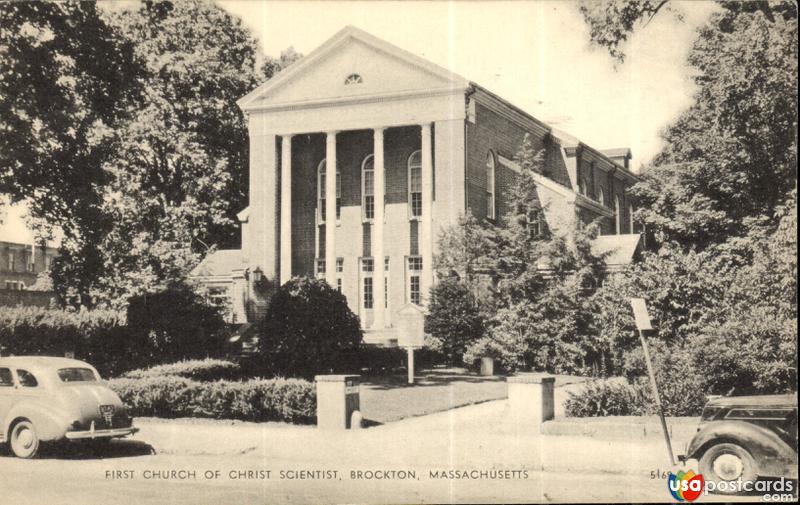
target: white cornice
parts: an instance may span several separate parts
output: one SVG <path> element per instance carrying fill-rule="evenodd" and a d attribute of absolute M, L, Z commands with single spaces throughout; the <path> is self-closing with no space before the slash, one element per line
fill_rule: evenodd
<path fill-rule="evenodd" d="M 479 103 L 501 116 L 515 123 L 521 127 L 529 131 L 533 131 L 541 135 L 546 135 L 551 133 L 551 129 L 546 125 L 500 97 L 481 87 L 473 83 L 472 85 L 475 91 L 471 96 Z"/>
<path fill-rule="evenodd" d="M 272 104 L 252 105 L 247 107 L 247 112 L 264 111 L 277 111 L 294 110 L 360 104 L 401 100 L 411 98 L 423 98 L 462 93 L 464 89 L 449 87 L 420 90 L 410 90 L 395 92 L 346 96 Z"/>

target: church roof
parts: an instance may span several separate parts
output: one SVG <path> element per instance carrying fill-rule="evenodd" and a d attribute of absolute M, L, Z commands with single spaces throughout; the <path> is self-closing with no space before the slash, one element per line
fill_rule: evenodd
<path fill-rule="evenodd" d="M 244 268 L 243 254 L 241 249 L 231 249 L 229 250 L 218 250 L 206 256 L 203 260 L 190 274 L 191 277 L 203 277 L 230 276 L 234 270 L 240 270 Z"/>
<path fill-rule="evenodd" d="M 592 251 L 595 255 L 604 256 L 605 262 L 609 270 L 619 269 L 633 262 L 641 240 L 640 234 L 624 234 L 622 235 L 601 235 L 595 238 L 592 242 Z"/>

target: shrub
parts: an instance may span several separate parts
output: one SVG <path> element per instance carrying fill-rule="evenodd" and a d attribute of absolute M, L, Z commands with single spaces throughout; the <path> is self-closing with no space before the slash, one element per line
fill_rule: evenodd
<path fill-rule="evenodd" d="M 314 385 L 310 382 L 298 379 L 256 379 L 242 382 L 232 381 L 200 382 L 174 376 L 137 378 L 123 378 L 110 381 L 109 385 L 131 409 L 132 416 L 148 416 L 168 418 L 189 417 L 244 420 L 257 422 L 278 421 L 302 424 L 313 423 L 316 413 L 316 395 Z"/>
<path fill-rule="evenodd" d="M 629 379 L 617 379 L 593 381 L 576 394 L 571 393 L 565 405 L 566 415 L 574 417 L 588 417 L 612 415 L 651 415 L 657 413 L 657 407 L 653 396 L 651 383 L 648 375 L 640 375 Z M 700 414 L 707 400 L 704 376 L 696 369 L 685 352 L 677 352 L 669 356 L 653 355 L 653 362 L 661 403 L 666 416 L 695 416 Z M 641 362 L 634 366 L 646 369 L 641 353 L 630 355 L 632 361 Z"/>
<path fill-rule="evenodd" d="M 76 358 L 84 360 L 95 366 L 103 376 L 114 376 L 147 363 L 146 342 L 130 332 L 125 325 L 124 313 L 108 310 L 70 311 L 36 307 L 0 307 L 0 350 L 1 354 L 63 356 L 68 352 L 74 353 Z"/>
<path fill-rule="evenodd" d="M 150 363 L 167 363 L 188 359 L 221 356 L 224 352 L 224 331 L 226 327 L 219 309 L 206 303 L 204 299 L 188 286 L 177 285 L 160 292 L 135 296 L 130 299 L 127 311 L 127 320 L 130 331 L 139 337 L 147 340 Z"/>
<path fill-rule="evenodd" d="M 272 297 L 265 316 L 259 329 L 259 358 L 265 370 L 270 374 L 311 378 L 316 374 L 348 370 L 347 358 L 357 351 L 362 341 L 362 333 L 358 317 L 349 309 L 345 297 L 322 280 L 299 277 L 291 280 L 280 287 Z"/>
<path fill-rule="evenodd" d="M 230 361 L 215 359 L 206 359 L 204 360 L 187 360 L 169 364 L 159 365 L 150 368 L 133 370 L 124 374 L 125 378 L 139 379 L 143 378 L 171 376 L 184 378 L 201 382 L 220 380 L 239 380 L 245 375 L 239 364 Z"/>
<path fill-rule="evenodd" d="M 483 337 L 485 324 L 478 305 L 468 286 L 455 278 L 451 277 L 442 280 L 431 289 L 428 313 L 425 318 L 425 331 L 431 335 L 430 339 L 426 342 L 431 349 L 441 353 L 448 364 L 453 365 L 462 364 L 464 355 L 468 346 Z"/>
<path fill-rule="evenodd" d="M 623 380 L 598 380 L 587 383 L 578 393 L 570 392 L 564 405 L 566 417 L 588 417 L 638 415 L 645 415 L 649 413 L 649 398 L 641 385 L 633 385 Z"/>

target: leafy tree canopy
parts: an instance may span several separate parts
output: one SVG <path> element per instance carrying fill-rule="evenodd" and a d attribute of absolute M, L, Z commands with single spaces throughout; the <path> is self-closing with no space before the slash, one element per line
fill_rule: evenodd
<path fill-rule="evenodd" d="M 796 184 L 797 170 L 797 17 L 794 2 L 721 2 L 721 7 L 700 30 L 689 59 L 697 89 L 693 104 L 664 132 L 665 148 L 643 172 L 644 181 L 632 189 L 640 203 L 637 215 L 661 241 L 675 241 L 685 247 L 703 248 L 725 242 L 728 238 L 746 236 L 753 227 L 763 224 L 776 225 L 775 212 Z M 665 2 L 624 2 L 609 1 L 583 3 L 582 11 L 592 30 L 592 41 L 608 49 L 613 57 L 641 21 L 654 14 Z"/>

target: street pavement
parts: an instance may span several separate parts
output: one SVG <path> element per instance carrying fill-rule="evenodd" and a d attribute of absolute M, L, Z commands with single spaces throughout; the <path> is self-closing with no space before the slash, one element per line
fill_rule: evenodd
<path fill-rule="evenodd" d="M 102 452 L 75 451 L 73 446 L 50 448 L 39 460 L 25 461 L 0 455 L 0 502 L 23 504 L 162 504 L 417 503 L 642 502 L 663 502 L 670 498 L 664 472 L 669 470 L 666 453 L 658 440 L 603 440 L 585 437 L 546 436 L 510 420 L 507 402 L 501 400 L 359 430 L 337 432 L 273 423 L 242 423 L 136 420 L 142 431 L 129 441 L 116 441 Z"/>

